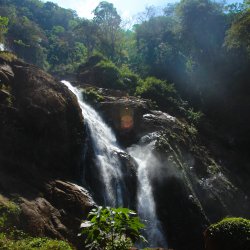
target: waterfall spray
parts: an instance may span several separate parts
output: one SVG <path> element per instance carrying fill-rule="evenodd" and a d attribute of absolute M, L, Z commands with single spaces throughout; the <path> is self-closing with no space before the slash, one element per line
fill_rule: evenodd
<path fill-rule="evenodd" d="M 103 195 L 108 206 L 123 206 L 126 193 L 124 190 L 126 190 L 121 169 L 121 163 L 117 153 L 125 153 L 118 145 L 114 134 L 110 128 L 105 123 L 95 110 L 83 101 L 81 92 L 66 81 L 61 82 L 68 87 L 76 96 L 89 130 L 95 155 L 104 184 L 105 190 L 103 190 Z M 155 139 L 153 138 L 154 134 L 151 134 L 152 140 L 148 143 L 141 145 L 134 145 L 128 149 L 129 154 L 134 158 L 138 165 L 138 178 L 139 188 L 137 196 L 138 203 L 137 205 L 139 216 L 147 221 L 146 226 L 147 231 L 146 236 L 150 246 L 154 247 L 157 246 L 166 247 L 167 244 L 162 232 L 161 224 L 157 218 L 156 211 L 149 174 L 149 170 L 153 167 L 153 150 Z"/>
<path fill-rule="evenodd" d="M 120 160 L 118 154 L 119 152 L 123 152 L 119 147 L 116 141 L 116 137 L 110 128 L 106 125 L 102 119 L 94 109 L 83 101 L 82 94 L 78 89 L 74 87 L 67 81 L 62 81 L 62 83 L 68 87 L 76 96 L 89 130 L 92 142 L 97 164 L 100 170 L 105 190 L 103 190 L 103 197 L 105 201 L 105 205 L 112 206 L 112 207 L 119 206 L 123 206 L 124 190 L 124 185 L 122 177 L 121 166 Z"/>
<path fill-rule="evenodd" d="M 137 195 L 137 208 L 139 216 L 146 221 L 146 225 L 147 229 L 146 233 L 146 237 L 151 247 L 159 246 L 162 247 L 167 247 L 167 243 L 163 233 L 162 227 L 160 222 L 157 217 L 155 205 L 150 178 L 149 172 L 154 168 L 154 163 L 156 160 L 153 154 L 153 150 L 155 142 L 154 135 L 156 134 L 152 133 L 142 138 L 139 144 L 131 146 L 128 150 L 129 154 L 133 157 L 138 164 L 138 177 L 139 187 Z M 149 142 L 144 143 L 146 138 Z"/>

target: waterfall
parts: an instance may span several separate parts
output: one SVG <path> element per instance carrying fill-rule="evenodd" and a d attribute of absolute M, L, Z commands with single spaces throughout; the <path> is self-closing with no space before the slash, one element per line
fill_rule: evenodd
<path fill-rule="evenodd" d="M 152 188 L 150 180 L 150 171 L 157 171 L 157 169 L 153 169 L 155 166 L 156 159 L 153 154 L 153 150 L 155 142 L 155 133 L 148 134 L 150 135 L 142 137 L 138 145 L 134 145 L 127 149 L 129 154 L 134 158 L 138 165 L 138 178 L 139 186 L 137 196 L 137 208 L 139 216 L 146 221 L 146 226 L 147 230 L 146 233 L 146 237 L 151 247 L 167 247 L 167 243 L 163 233 L 161 224 L 157 217 L 155 203 L 153 195 Z"/>
<path fill-rule="evenodd" d="M 119 152 L 123 152 L 119 147 L 117 143 L 115 135 L 112 131 L 105 123 L 95 110 L 90 106 L 83 101 L 82 94 L 78 89 L 74 87 L 67 81 L 62 80 L 62 83 L 68 87 L 76 96 L 82 112 L 84 118 L 89 130 L 97 165 L 98 165 L 104 186 L 103 195 L 102 193 L 106 205 L 114 207 L 119 206 L 123 206 L 124 189 L 124 185 L 122 177 L 121 166 L 120 160 L 118 154 Z"/>
<path fill-rule="evenodd" d="M 4 44 L 0 43 L 0 51 L 4 51 L 5 49 Z"/>
<path fill-rule="evenodd" d="M 66 81 L 61 82 L 68 87 L 76 96 L 86 123 L 89 129 L 95 155 L 105 187 L 103 194 L 107 205 L 115 207 L 116 206 L 123 206 L 126 188 L 123 179 L 121 168 L 121 164 L 118 153 L 125 153 L 118 145 L 114 134 L 94 109 L 83 101 L 81 92 Z M 139 188 L 137 196 L 137 207 L 139 216 L 146 221 L 146 237 L 151 247 L 166 247 L 167 244 L 162 232 L 161 224 L 157 218 L 155 204 L 153 196 L 149 173 L 154 166 L 154 160 L 156 160 L 153 155 L 153 149 L 155 142 L 154 133 L 153 133 L 141 139 L 141 144 L 133 146 L 127 149 L 128 153 L 134 158 L 138 165 L 138 178 Z M 145 138 L 149 138 L 149 143 L 145 143 Z"/>

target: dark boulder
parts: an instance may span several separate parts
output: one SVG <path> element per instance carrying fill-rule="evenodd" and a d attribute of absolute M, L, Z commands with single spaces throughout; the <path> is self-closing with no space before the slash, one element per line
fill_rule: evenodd
<path fill-rule="evenodd" d="M 155 145 L 155 155 L 159 162 L 155 166 L 157 174 L 152 175 L 152 182 L 157 209 L 160 220 L 162 221 L 171 247 L 180 250 L 200 250 L 204 249 L 203 236 L 203 232 L 209 224 L 229 215 L 240 216 L 250 216 L 248 211 L 249 203 L 246 195 L 240 187 L 236 187 L 230 174 L 225 165 L 221 165 L 211 153 L 200 137 L 197 130 L 193 127 L 185 123 L 176 120 L 175 125 L 171 126 L 166 126 L 164 130 L 160 132 Z"/>
<path fill-rule="evenodd" d="M 67 239 L 75 245 L 81 248 L 84 244 L 77 236 L 81 222 L 95 205 L 95 204 L 90 195 L 85 189 L 75 184 L 58 180 L 56 180 L 49 183 L 47 183 L 45 188 L 40 190 L 43 193 L 42 197 L 37 197 L 32 199 L 28 198 L 21 198 L 19 202 L 21 210 L 20 221 L 20 228 L 34 236 L 47 236 L 60 239 Z"/>
<path fill-rule="evenodd" d="M 223 249 L 232 250 L 250 250 L 250 220 L 245 219 L 241 218 L 225 218 L 223 220 L 209 226 L 204 233 L 205 243 L 205 250 L 219 250 Z"/>
<path fill-rule="evenodd" d="M 1 78 L 0 87 L 1 94 L 0 101 L 0 113 L 1 117 L 0 128 L 0 159 L 1 163 L 0 168 L 6 170 L 11 168 L 14 171 L 28 172 L 32 175 L 38 172 L 42 175 L 52 175 L 54 174 L 74 178 L 79 176 L 80 163 L 79 161 L 82 148 L 83 138 L 83 119 L 76 99 L 72 93 L 62 84 L 49 75 L 35 67 L 24 63 L 18 60 L 8 62 L 0 57 L 0 74 Z"/>
<path fill-rule="evenodd" d="M 47 236 L 55 238 L 66 239 L 77 245 L 81 245 L 77 236 L 81 220 L 85 218 L 88 212 L 95 204 L 87 191 L 73 183 L 81 183 L 82 171 L 82 152 L 85 138 L 84 131 L 83 117 L 75 96 L 61 83 L 46 73 L 34 66 L 25 63 L 17 59 L 6 60 L 0 56 L 0 174 L 0 193 L 9 198 L 14 198 L 21 210 L 18 227 L 28 233 L 35 236 Z"/>

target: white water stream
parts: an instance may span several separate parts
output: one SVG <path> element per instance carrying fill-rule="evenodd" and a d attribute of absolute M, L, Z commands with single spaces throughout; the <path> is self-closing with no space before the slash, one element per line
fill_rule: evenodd
<path fill-rule="evenodd" d="M 158 170 L 154 169 L 156 160 L 153 154 L 153 149 L 155 144 L 154 133 L 153 133 L 141 138 L 141 143 L 132 146 L 128 149 L 128 153 L 134 158 L 138 165 L 138 184 L 139 184 L 137 196 L 137 208 L 139 216 L 146 221 L 146 226 L 147 228 L 146 233 L 146 237 L 151 247 L 159 246 L 162 247 L 167 247 L 167 243 L 163 234 L 161 224 L 157 217 L 155 203 L 153 195 L 151 183 L 150 178 L 150 172 Z M 150 140 L 145 143 L 144 140 Z"/>
<path fill-rule="evenodd" d="M 4 44 L 0 43 L 0 51 L 4 51 L 5 49 Z"/>
<path fill-rule="evenodd" d="M 105 187 L 103 194 L 107 205 L 115 207 L 119 206 L 123 206 L 124 194 L 125 187 L 123 187 L 124 183 L 121 168 L 120 170 L 121 164 L 117 152 L 124 152 L 118 145 L 114 134 L 110 128 L 105 123 L 95 110 L 83 101 L 81 92 L 67 81 L 62 81 L 62 83 L 68 87 L 76 96 L 86 123 L 89 129 L 95 155 Z M 147 221 L 146 226 L 146 237 L 151 247 L 166 247 L 166 241 L 163 235 L 160 222 L 159 222 L 156 214 L 155 203 L 152 192 L 149 173 L 150 169 L 154 167 L 153 147 L 156 140 L 152 140 L 152 141 L 143 145 L 134 145 L 128 149 L 128 153 L 134 158 L 138 165 L 138 182 L 137 207 L 139 215 L 141 218 Z"/>
<path fill-rule="evenodd" d="M 105 190 L 103 190 L 103 194 L 106 205 L 114 207 L 119 206 L 123 206 L 123 199 L 124 195 L 122 189 L 123 191 L 123 182 L 121 170 L 120 168 L 121 164 L 117 153 L 122 151 L 117 144 L 115 135 L 109 127 L 105 123 L 95 110 L 90 106 L 84 102 L 82 98 L 82 93 L 78 89 L 74 87 L 67 81 L 62 81 L 62 83 L 68 87 L 76 96 L 79 104 L 81 108 L 83 116 L 87 124 L 90 134 L 97 163 L 100 169 L 100 171 L 104 184 Z"/>

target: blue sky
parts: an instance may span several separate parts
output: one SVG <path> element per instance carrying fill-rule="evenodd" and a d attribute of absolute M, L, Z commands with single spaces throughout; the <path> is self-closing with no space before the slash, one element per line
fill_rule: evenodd
<path fill-rule="evenodd" d="M 175 0 L 108 0 L 108 2 L 112 2 L 117 9 L 119 14 L 125 19 L 128 19 L 132 17 L 136 14 L 143 11 L 144 10 L 146 6 L 152 6 L 150 5 L 159 6 L 164 6 L 168 3 L 172 3 L 177 1 Z M 52 2 L 56 3 L 60 6 L 66 8 L 70 8 L 77 11 L 78 15 L 82 17 L 89 18 L 93 17 L 91 13 L 95 7 L 99 4 L 100 0 L 49 0 Z M 228 3 L 236 2 L 240 2 L 240 0 L 227 0 Z"/>

